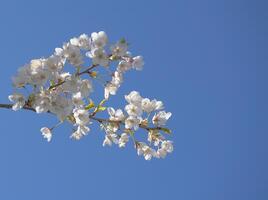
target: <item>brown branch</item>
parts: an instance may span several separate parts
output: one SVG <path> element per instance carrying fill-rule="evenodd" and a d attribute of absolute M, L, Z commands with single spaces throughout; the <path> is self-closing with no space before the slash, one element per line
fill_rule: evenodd
<path fill-rule="evenodd" d="M 12 109 L 13 104 L 0 104 L 0 108 Z M 23 109 L 28 110 L 35 112 L 37 111 L 33 108 L 29 106 L 25 105 L 23 108 Z"/>
<path fill-rule="evenodd" d="M 83 74 L 90 73 L 91 70 L 98 66 L 98 64 L 92 64 L 90 67 L 79 73 L 76 74 L 79 76 Z"/>
<path fill-rule="evenodd" d="M 90 74 L 90 71 L 99 65 L 93 64 L 92 65 L 83 71 L 79 73 L 75 74 L 78 76 L 81 76 L 82 74 L 86 74 L 86 73 Z M 62 81 L 56 84 L 49 87 L 48 89 L 50 90 L 55 88 L 65 83 L 67 81 L 63 80 L 65 81 Z"/>
<path fill-rule="evenodd" d="M 98 121 L 100 123 L 105 123 L 103 122 L 111 123 L 124 124 L 124 122 L 123 121 L 119 121 L 113 120 L 102 118 L 95 117 L 94 115 L 89 115 L 89 118 L 93 120 Z M 144 129 L 148 131 L 153 130 L 160 130 L 163 128 L 159 127 L 148 127 L 142 124 L 139 124 L 139 127 Z M 12 109 L 13 104 L 0 104 L 0 108 Z M 28 110 L 35 112 L 37 111 L 33 108 L 27 105 L 26 104 L 23 108 L 23 109 Z M 50 113 L 49 111 L 48 113 Z"/>

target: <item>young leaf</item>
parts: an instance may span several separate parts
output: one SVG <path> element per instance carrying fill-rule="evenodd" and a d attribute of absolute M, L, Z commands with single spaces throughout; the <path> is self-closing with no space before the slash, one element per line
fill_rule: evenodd
<path fill-rule="evenodd" d="M 171 130 L 167 128 L 163 127 L 161 127 L 161 130 L 166 133 L 169 134 L 171 134 Z"/>

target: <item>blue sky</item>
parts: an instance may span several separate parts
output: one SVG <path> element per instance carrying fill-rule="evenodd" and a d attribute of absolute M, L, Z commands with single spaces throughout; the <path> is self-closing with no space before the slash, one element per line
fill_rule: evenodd
<path fill-rule="evenodd" d="M 50 55 L 55 47 L 61 46 L 63 42 L 82 33 L 89 33 L 102 30 L 106 31 L 111 41 L 125 37 L 130 43 L 132 53 L 143 55 L 146 63 L 143 72 L 129 72 L 117 96 L 111 98 L 110 105 L 116 107 L 124 104 L 123 95 L 135 89 L 140 91 L 142 95 L 164 101 L 166 109 L 174 114 L 168 125 L 173 131 L 172 140 L 174 140 L 175 152 L 163 160 L 154 160 L 147 162 L 137 155 L 130 144 L 124 151 L 116 147 L 102 148 L 103 134 L 96 126 L 84 140 L 76 142 L 69 139 L 71 129 L 67 124 L 57 129 L 52 142 L 48 144 L 41 136 L 39 131 L 40 127 L 55 123 L 55 119 L 47 115 L 39 115 L 25 111 L 13 112 L 9 110 L 1 110 L 0 171 L 0 199 L 10 200 L 21 199 L 55 200 L 62 199 L 66 200 L 107 199 L 128 199 L 221 200 L 264 200 L 268 198 L 267 149 L 267 80 L 267 9 L 265 1 L 233 0 L 215 0 L 125 1 L 121 0 L 105 1 L 90 0 L 62 1 L 51 0 L 41 1 L 22 1 L 2 0 L 0 8 L 0 18 L 1 90 L 0 99 L 2 103 L 8 102 L 7 96 L 12 92 L 10 77 L 15 74 L 16 70 L 31 59 Z"/>

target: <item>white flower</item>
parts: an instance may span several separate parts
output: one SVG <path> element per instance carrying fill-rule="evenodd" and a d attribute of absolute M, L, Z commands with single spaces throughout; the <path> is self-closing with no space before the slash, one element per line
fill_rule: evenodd
<path fill-rule="evenodd" d="M 12 77 L 13 86 L 19 88 L 25 86 L 28 82 L 29 84 L 30 76 L 29 71 L 29 67 L 30 66 L 26 65 L 22 67 L 21 66 L 18 70 L 18 74 L 16 75 L 18 76 Z"/>
<path fill-rule="evenodd" d="M 72 105 L 72 101 L 69 99 L 68 99 L 65 97 L 55 94 L 55 96 L 52 96 L 49 110 L 53 113 L 56 114 L 60 121 L 64 121 L 67 116 L 71 114 L 73 106 Z"/>
<path fill-rule="evenodd" d="M 76 131 L 72 133 L 73 134 L 69 137 L 74 139 L 76 140 L 80 140 L 83 136 L 87 135 L 90 130 L 89 127 L 81 125 L 79 125 Z"/>
<path fill-rule="evenodd" d="M 123 73 L 131 69 L 131 65 L 132 66 L 130 62 L 123 60 L 121 60 L 118 65 L 117 69 L 118 71 Z"/>
<path fill-rule="evenodd" d="M 123 147 L 125 147 L 126 143 L 129 141 L 129 137 L 128 134 L 125 133 L 121 134 L 121 135 L 118 143 L 120 148 Z"/>
<path fill-rule="evenodd" d="M 159 130 L 150 130 L 148 134 L 148 140 L 149 142 L 154 144 L 154 146 L 159 146 L 160 142 L 164 140 L 165 138 L 157 131 Z"/>
<path fill-rule="evenodd" d="M 44 68 L 48 70 L 48 71 L 54 73 L 52 72 L 57 72 L 61 71 L 65 63 L 65 59 L 62 58 L 62 57 L 55 55 L 53 55 L 51 56 L 44 61 Z"/>
<path fill-rule="evenodd" d="M 104 47 L 108 41 L 108 38 L 105 32 L 103 31 L 99 31 L 101 32 L 96 33 L 98 32 L 94 32 L 91 34 L 91 38 L 93 43 L 96 47 Z"/>
<path fill-rule="evenodd" d="M 162 101 L 158 101 L 154 99 L 153 101 L 152 99 L 153 104 L 155 104 L 155 109 L 153 110 L 159 110 L 164 109 L 164 106 Z"/>
<path fill-rule="evenodd" d="M 16 93 L 12 95 L 8 95 L 10 96 L 8 97 L 11 102 L 14 102 L 14 106 L 13 104 L 12 108 L 15 112 L 16 111 L 22 108 L 23 108 L 23 107 L 25 104 L 25 100 L 23 95 Z"/>
<path fill-rule="evenodd" d="M 137 145 L 137 153 L 139 156 L 142 155 L 144 156 L 145 160 L 151 160 L 152 157 L 156 157 L 157 154 L 156 154 L 155 150 L 149 147 L 149 146 L 142 142 L 139 142 Z"/>
<path fill-rule="evenodd" d="M 48 127 L 44 127 L 39 130 L 42 132 L 42 136 L 46 139 L 47 139 L 48 142 L 50 142 L 52 138 L 52 134 L 51 129 L 47 128 Z"/>
<path fill-rule="evenodd" d="M 123 111 L 120 109 L 115 110 L 114 108 L 110 107 L 108 107 L 107 110 L 110 116 L 110 118 L 108 119 L 115 121 L 122 121 L 125 117 Z"/>
<path fill-rule="evenodd" d="M 113 134 L 107 134 L 105 137 L 105 138 L 103 142 L 103 146 L 107 146 L 105 145 L 111 146 L 112 144 L 113 143 L 118 144 L 118 138 L 117 134 L 111 133 Z"/>
<path fill-rule="evenodd" d="M 61 55 L 67 59 L 72 66 L 78 67 L 82 65 L 83 63 L 83 58 L 81 54 L 80 49 L 76 46 L 75 46 L 70 43 L 66 43 L 63 45 L 63 49 L 61 51 L 59 48 L 55 49 L 56 53 L 56 55 Z"/>
<path fill-rule="evenodd" d="M 155 107 L 155 105 L 149 100 L 151 99 L 145 98 L 142 100 L 142 108 L 145 112 L 150 113 L 153 111 L 154 111 Z"/>
<path fill-rule="evenodd" d="M 42 91 L 36 95 L 34 99 L 34 103 L 33 106 L 35 109 L 37 113 L 41 113 L 48 112 L 48 111 L 50 107 L 50 95 L 48 91 Z"/>
<path fill-rule="evenodd" d="M 142 70 L 144 64 L 143 57 L 141 56 L 137 56 L 133 58 L 132 67 L 137 70 Z"/>
<path fill-rule="evenodd" d="M 163 109 L 163 103 L 160 101 L 155 100 L 155 99 L 151 101 L 149 100 L 151 99 L 145 98 L 142 101 L 142 108 L 145 112 L 150 113 L 153 111 Z"/>
<path fill-rule="evenodd" d="M 128 45 L 127 43 L 124 39 L 111 46 L 111 51 L 113 55 L 118 56 L 120 57 L 125 55 L 127 51 Z"/>
<path fill-rule="evenodd" d="M 91 42 L 89 37 L 87 36 L 89 35 L 83 34 L 78 37 L 80 38 L 76 38 L 76 37 L 71 39 L 70 42 L 71 44 L 80 48 L 84 50 L 89 50 L 91 47 Z"/>
<path fill-rule="evenodd" d="M 85 79 L 81 81 L 81 84 L 79 88 L 80 91 L 82 96 L 85 97 L 89 96 L 89 94 L 93 91 L 93 87 L 91 81 L 87 79 Z"/>
<path fill-rule="evenodd" d="M 142 101 L 142 97 L 140 96 L 139 92 L 135 91 L 131 91 L 133 92 L 130 92 L 130 94 L 126 95 L 125 96 L 126 101 L 131 104 L 133 104 L 139 106 L 140 106 Z"/>
<path fill-rule="evenodd" d="M 172 153 L 174 148 L 172 142 L 173 141 L 168 140 L 164 141 L 163 141 L 161 145 L 161 148 L 165 149 L 168 153 Z"/>
<path fill-rule="evenodd" d="M 134 130 L 138 130 L 141 119 L 133 116 L 129 116 L 125 121 L 125 127 L 126 129 L 130 129 L 134 128 Z"/>
<path fill-rule="evenodd" d="M 123 81 L 123 74 L 117 71 L 115 71 L 113 75 L 111 83 L 118 86 L 118 88 Z"/>
<path fill-rule="evenodd" d="M 154 115 L 153 120 L 152 118 L 153 124 L 154 124 L 158 126 L 162 126 L 166 124 L 167 120 L 171 117 L 172 114 L 170 112 L 166 113 L 165 111 L 162 111 L 158 112 L 158 113 Z"/>
<path fill-rule="evenodd" d="M 143 153 L 145 160 L 151 160 L 151 158 L 156 156 L 156 154 L 155 150 L 151 148 L 148 146 L 144 146 L 143 149 Z"/>
<path fill-rule="evenodd" d="M 78 125 L 82 125 L 84 126 L 88 124 L 89 124 L 89 112 L 87 110 L 80 108 L 75 108 L 73 111 L 74 117 L 76 121 L 77 126 Z"/>
<path fill-rule="evenodd" d="M 165 158 L 167 154 L 167 151 L 165 149 L 161 148 L 159 149 L 158 149 L 156 153 L 157 155 L 157 157 L 161 158 Z"/>
<path fill-rule="evenodd" d="M 173 146 L 172 141 L 166 140 L 167 141 L 163 141 L 161 144 L 161 148 L 157 150 L 157 157 L 164 158 L 166 157 L 167 153 L 172 153 L 173 151 Z"/>
<path fill-rule="evenodd" d="M 61 86 L 63 86 L 63 90 L 66 92 L 68 92 L 75 93 L 79 91 L 81 83 L 81 79 L 77 76 L 73 75 L 71 76 L 66 78 L 64 84 Z"/>
<path fill-rule="evenodd" d="M 78 107 L 82 106 L 83 104 L 84 106 L 83 96 L 82 98 L 81 92 L 76 92 L 78 93 L 73 94 L 72 99 L 73 104 Z"/>
<path fill-rule="evenodd" d="M 142 115 L 142 111 L 141 107 L 139 107 L 133 104 L 129 104 L 125 106 L 125 109 L 129 116 L 135 116 L 133 117 L 137 116 L 141 116 Z"/>
<path fill-rule="evenodd" d="M 104 146 L 108 146 L 106 145 L 111 146 L 112 144 L 112 139 L 111 141 L 109 137 L 106 136 L 108 135 L 106 135 L 102 145 Z"/>
<path fill-rule="evenodd" d="M 33 59 L 35 60 L 31 60 L 31 62 L 29 66 L 30 80 L 30 84 L 36 85 L 40 86 L 45 84 L 47 81 L 49 77 L 49 73 L 44 68 L 44 59 Z"/>
<path fill-rule="evenodd" d="M 105 50 L 101 48 L 95 48 L 93 49 L 89 52 L 87 52 L 86 56 L 90 57 L 92 60 L 93 64 L 98 65 L 104 66 L 108 66 L 109 64 L 109 59 L 107 55 L 106 54 Z"/>
<path fill-rule="evenodd" d="M 118 89 L 118 85 L 113 84 L 111 83 L 107 83 L 104 90 L 104 98 L 107 99 L 108 99 L 110 94 L 113 95 L 115 95 Z"/>

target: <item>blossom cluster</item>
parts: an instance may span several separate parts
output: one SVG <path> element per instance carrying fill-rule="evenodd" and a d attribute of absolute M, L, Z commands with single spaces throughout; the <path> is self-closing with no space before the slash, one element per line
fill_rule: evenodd
<path fill-rule="evenodd" d="M 134 142 L 138 155 L 143 155 L 146 160 L 149 160 L 153 157 L 160 158 L 164 158 L 167 154 L 173 152 L 173 146 L 172 141 L 166 139 L 160 132 L 170 133 L 169 129 L 163 128 L 166 124 L 167 120 L 171 117 L 171 113 L 163 111 L 164 107 L 162 101 L 152 100 L 145 98 L 141 97 L 138 91 L 132 91 L 129 95 L 125 95 L 125 98 L 128 103 L 124 108 L 125 112 L 121 109 L 116 110 L 110 106 L 108 109 L 109 119 L 106 123 L 102 123 L 102 128 L 105 130 L 106 134 L 105 138 L 103 142 L 103 146 L 115 144 L 118 144 L 119 147 L 125 147 L 130 137 L 131 137 Z M 140 128 L 145 129 L 148 135 L 147 136 L 149 144 L 142 142 L 137 141 L 135 138 L 134 132 Z M 150 121 L 150 114 L 154 115 Z M 121 134 L 118 133 L 121 129 Z"/>
<path fill-rule="evenodd" d="M 16 111 L 23 108 L 28 108 L 32 109 L 37 113 L 51 113 L 58 117 L 59 123 L 51 128 L 45 127 L 41 128 L 42 136 L 49 142 L 51 142 L 53 129 L 63 122 L 67 121 L 71 123 L 74 129 L 70 137 L 77 141 L 90 132 L 90 125 L 93 120 L 98 121 L 102 129 L 106 131 L 103 146 L 107 145 L 118 144 L 119 147 L 125 147 L 131 136 L 139 155 L 144 155 L 145 160 L 149 160 L 153 157 L 162 158 L 173 151 L 173 146 L 171 141 L 165 139 L 161 133 L 162 132 L 170 133 L 170 130 L 164 127 L 172 113 L 163 111 L 163 103 L 154 99 L 142 98 L 138 92 L 134 91 L 124 97 L 128 103 L 125 107 L 125 112 L 120 109 L 116 110 L 111 107 L 107 108 L 109 119 L 96 118 L 96 114 L 107 109 L 103 104 L 107 102 L 111 95 L 115 95 L 120 86 L 122 85 L 124 74 L 131 69 L 142 70 L 144 63 L 142 56 L 133 56 L 128 50 L 128 44 L 126 40 L 122 39 L 113 44 L 109 44 L 108 37 L 104 31 L 91 33 L 91 35 L 83 34 L 78 37 L 74 37 L 67 42 L 60 48 L 56 48 L 53 54 L 46 58 L 33 59 L 27 64 L 18 69 L 17 75 L 11 78 L 12 80 L 15 92 L 9 96 L 9 100 L 13 103 L 12 109 Z M 103 83 L 104 89 L 104 98 L 99 104 L 95 104 L 92 99 L 93 86 L 94 80 L 99 80 Z M 136 141 L 134 133 L 140 128 L 148 131 L 148 144 Z M 100 68 L 105 68 L 109 76 L 105 79 L 98 73 Z M 154 114 L 149 122 L 149 118 L 153 112 Z M 120 134 L 117 132 L 124 131 Z"/>

